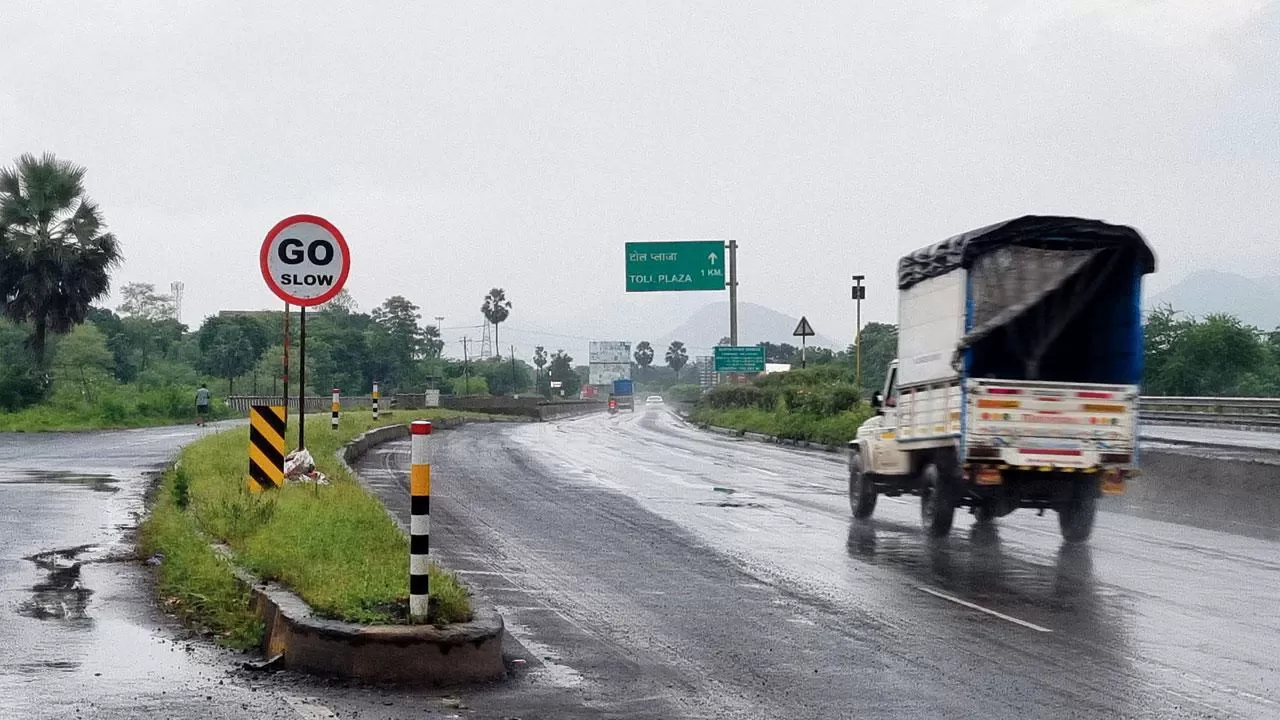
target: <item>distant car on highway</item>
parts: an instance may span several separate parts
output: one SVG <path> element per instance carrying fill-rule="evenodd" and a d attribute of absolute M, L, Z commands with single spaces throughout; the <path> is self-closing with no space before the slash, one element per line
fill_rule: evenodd
<path fill-rule="evenodd" d="M 646 398 L 645 403 L 647 405 L 664 405 L 664 400 L 662 396 L 656 395 L 651 395 Z"/>

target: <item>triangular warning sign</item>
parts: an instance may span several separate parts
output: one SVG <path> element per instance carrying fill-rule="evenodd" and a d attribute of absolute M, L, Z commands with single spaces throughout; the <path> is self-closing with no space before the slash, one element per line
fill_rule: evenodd
<path fill-rule="evenodd" d="M 813 336 L 816 334 L 806 317 L 802 316 L 796 328 L 793 332 L 793 336 Z"/>

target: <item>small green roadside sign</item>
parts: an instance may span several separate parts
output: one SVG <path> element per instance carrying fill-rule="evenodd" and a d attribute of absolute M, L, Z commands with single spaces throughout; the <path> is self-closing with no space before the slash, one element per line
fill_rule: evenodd
<path fill-rule="evenodd" d="M 714 351 L 714 366 L 715 372 L 739 373 L 759 373 L 765 370 L 765 350 L 763 346 L 715 346 Z"/>
<path fill-rule="evenodd" d="M 699 241 L 634 242 L 626 243 L 626 292 L 721 290 L 725 289 L 725 249 L 723 240 Z"/>

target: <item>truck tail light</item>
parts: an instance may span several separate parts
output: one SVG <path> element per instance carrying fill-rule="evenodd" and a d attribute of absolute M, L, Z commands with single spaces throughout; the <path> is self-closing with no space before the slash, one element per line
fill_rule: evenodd
<path fill-rule="evenodd" d="M 987 399 L 984 398 L 977 401 L 978 408 L 1017 408 L 1021 406 L 1020 402 L 1016 400 L 1009 400 Z"/>
<path fill-rule="evenodd" d="M 1118 404 L 1109 404 L 1087 403 L 1083 405 L 1083 411 L 1097 413 L 1123 413 L 1126 409 L 1124 405 Z"/>

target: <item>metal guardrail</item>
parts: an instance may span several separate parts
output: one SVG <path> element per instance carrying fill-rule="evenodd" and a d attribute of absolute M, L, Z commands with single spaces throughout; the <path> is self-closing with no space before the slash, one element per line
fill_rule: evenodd
<path fill-rule="evenodd" d="M 1280 398 L 1244 397 L 1202 397 L 1144 396 L 1139 399 L 1139 416 L 1146 422 L 1170 424 L 1232 426 L 1280 431 Z"/>

